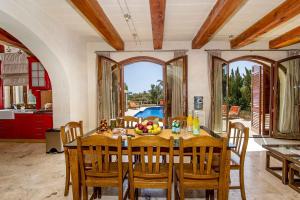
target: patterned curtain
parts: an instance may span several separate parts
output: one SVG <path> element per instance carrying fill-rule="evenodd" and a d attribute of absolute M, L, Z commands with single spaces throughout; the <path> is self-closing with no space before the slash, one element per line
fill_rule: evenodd
<path fill-rule="evenodd" d="M 28 64 L 27 55 L 23 53 L 3 53 L 1 57 L 2 57 L 1 68 L 1 77 L 3 80 L 3 85 L 8 86 L 19 86 L 28 85 Z"/>

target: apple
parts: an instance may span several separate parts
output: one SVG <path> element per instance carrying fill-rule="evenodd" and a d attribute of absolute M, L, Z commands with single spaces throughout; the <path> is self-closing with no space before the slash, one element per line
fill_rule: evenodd
<path fill-rule="evenodd" d="M 148 129 L 146 128 L 144 128 L 143 131 L 143 133 L 148 133 Z"/>
<path fill-rule="evenodd" d="M 138 125 L 139 130 L 143 130 L 144 128 L 145 127 L 141 124 Z"/>
<path fill-rule="evenodd" d="M 153 123 L 154 122 L 151 121 L 147 122 L 147 125 L 153 125 Z"/>
<path fill-rule="evenodd" d="M 139 124 L 137 123 L 135 126 L 135 128 L 137 128 Z"/>
<path fill-rule="evenodd" d="M 149 120 L 146 120 L 142 122 L 142 125 L 145 126 L 147 125 L 148 121 Z"/>

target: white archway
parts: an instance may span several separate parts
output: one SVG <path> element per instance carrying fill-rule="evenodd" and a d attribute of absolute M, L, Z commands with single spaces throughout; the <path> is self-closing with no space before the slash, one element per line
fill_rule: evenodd
<path fill-rule="evenodd" d="M 58 127 L 62 124 L 70 120 L 70 85 L 63 66 L 60 61 L 52 50 L 32 31 L 22 23 L 4 11 L 0 10 L 0 21 L 1 27 L 22 42 L 33 54 L 37 56 L 47 70 L 51 80 L 53 92 L 53 111 L 54 127 Z"/>

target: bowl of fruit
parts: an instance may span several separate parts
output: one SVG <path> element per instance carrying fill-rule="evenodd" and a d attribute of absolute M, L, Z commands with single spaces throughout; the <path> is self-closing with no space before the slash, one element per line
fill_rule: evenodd
<path fill-rule="evenodd" d="M 139 123 L 135 125 L 135 129 L 134 130 L 136 134 L 145 135 L 156 135 L 160 133 L 161 133 L 161 128 L 158 123 L 159 122 L 154 121 L 150 121 L 146 120 L 141 123 Z"/>

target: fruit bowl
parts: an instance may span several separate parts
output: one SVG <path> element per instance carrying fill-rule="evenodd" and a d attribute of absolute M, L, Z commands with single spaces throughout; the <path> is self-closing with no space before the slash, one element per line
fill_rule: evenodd
<path fill-rule="evenodd" d="M 157 135 L 161 133 L 161 126 L 160 128 L 158 122 L 145 120 L 141 123 L 135 125 L 135 127 L 134 131 L 136 134 L 143 135 Z"/>

